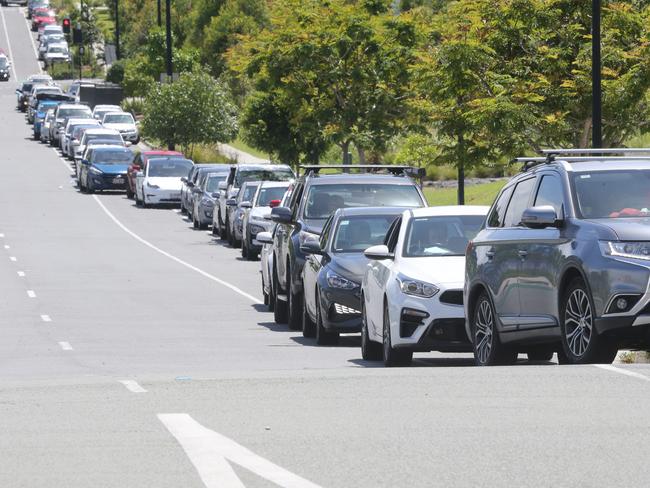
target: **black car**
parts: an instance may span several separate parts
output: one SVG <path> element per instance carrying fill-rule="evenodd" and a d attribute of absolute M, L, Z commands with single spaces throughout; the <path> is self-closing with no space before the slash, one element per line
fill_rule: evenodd
<path fill-rule="evenodd" d="M 322 165 L 317 166 L 303 166 L 305 173 L 296 183 L 288 207 L 275 207 L 271 213 L 271 219 L 278 224 L 274 239 L 274 259 L 273 280 L 275 295 L 274 316 L 277 323 L 288 322 L 290 329 L 299 330 L 302 326 L 302 269 L 306 258 L 300 247 L 308 238 L 318 238 L 325 222 L 332 212 L 340 208 L 351 207 L 418 207 L 427 206 L 425 198 L 416 182 L 408 174 L 419 174 L 417 169 L 403 166 L 357 165 Z M 340 174 L 320 174 L 321 169 L 346 171 Z"/>
<path fill-rule="evenodd" d="M 305 337 L 315 336 L 318 344 L 336 343 L 340 332 L 359 332 L 361 328 L 361 314 L 360 293 L 361 285 L 369 260 L 363 252 L 367 247 L 382 244 L 390 226 L 404 211 L 403 207 L 341 208 L 334 212 L 325 224 L 319 240 L 313 239 L 307 240 L 301 247 L 301 251 L 307 256 L 302 275 L 304 301 L 302 321 L 302 330 Z"/>

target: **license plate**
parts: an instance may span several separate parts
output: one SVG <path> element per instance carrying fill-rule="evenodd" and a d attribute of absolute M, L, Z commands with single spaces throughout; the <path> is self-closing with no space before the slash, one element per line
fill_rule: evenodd
<path fill-rule="evenodd" d="M 114 183 L 112 184 L 124 184 L 125 180 L 122 178 L 114 178 L 112 182 Z"/>

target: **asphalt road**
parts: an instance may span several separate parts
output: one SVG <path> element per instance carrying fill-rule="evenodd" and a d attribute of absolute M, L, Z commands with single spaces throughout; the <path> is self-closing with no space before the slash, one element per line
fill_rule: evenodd
<path fill-rule="evenodd" d="M 588 487 L 645 486 L 650 476 L 647 454 L 650 444 L 650 366 L 575 367 L 523 362 L 514 367 L 474 368 L 468 355 L 420 354 L 413 367 L 389 370 L 361 360 L 358 337 L 345 338 L 338 347 L 321 347 L 272 322 L 272 315 L 262 309 L 258 263 L 240 261 L 237 254 L 169 209 L 139 209 L 122 195 L 84 196 L 77 191 L 69 168 L 53 149 L 29 140 L 29 127 L 15 107 L 15 81 L 0 86 L 0 459 L 0 487 L 184 487 L 460 487 L 473 486 Z M 11 54 L 19 80 L 38 70 L 30 38 L 19 7 L 0 8 L 0 46 Z"/>

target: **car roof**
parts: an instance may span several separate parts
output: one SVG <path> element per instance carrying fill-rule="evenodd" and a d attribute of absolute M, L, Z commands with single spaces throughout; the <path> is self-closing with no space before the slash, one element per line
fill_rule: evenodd
<path fill-rule="evenodd" d="M 236 165 L 237 170 L 244 169 L 257 169 L 263 170 L 286 169 L 291 169 L 290 165 L 283 164 L 261 163 L 240 163 Z"/>
<path fill-rule="evenodd" d="M 607 159 L 595 159 L 586 161 L 574 162 L 568 162 L 558 159 L 557 161 L 547 164 L 541 164 L 534 167 L 534 171 L 529 171 L 529 173 L 539 172 L 545 168 L 560 166 L 568 172 L 580 172 L 584 171 L 591 172 L 615 170 L 637 170 L 650 169 L 650 160 L 641 158 L 638 159 L 634 158 L 622 159 L 611 158 Z"/>
<path fill-rule="evenodd" d="M 89 108 L 85 105 L 79 104 L 63 104 L 59 105 L 60 110 L 61 109 L 74 108 Z"/>
<path fill-rule="evenodd" d="M 91 141 L 88 141 L 87 146 L 99 146 L 112 145 L 120 147 L 124 147 L 120 145 L 115 143 L 115 140 L 105 139 L 95 139 Z"/>
<path fill-rule="evenodd" d="M 342 208 L 337 210 L 335 214 L 339 217 L 350 216 L 379 215 L 401 215 L 405 211 L 405 207 L 391 207 L 388 206 L 384 207 L 360 207 Z"/>
<path fill-rule="evenodd" d="M 115 129 L 97 128 L 99 129 L 89 129 L 86 133 L 86 134 L 91 135 L 113 135 L 118 134 L 119 136 L 119 132 Z"/>
<path fill-rule="evenodd" d="M 258 186 L 262 183 L 261 182 L 260 180 L 250 180 L 252 181 L 247 181 L 242 184 L 242 188 L 244 186 Z"/>
<path fill-rule="evenodd" d="M 490 207 L 488 206 L 464 205 L 450 205 L 448 206 L 439 206 L 416 208 L 409 210 L 413 217 L 451 216 L 474 215 L 487 215 Z"/>
<path fill-rule="evenodd" d="M 411 186 L 416 184 L 411 178 L 399 175 L 381 174 L 383 175 L 358 174 L 360 175 L 338 174 L 324 175 L 320 174 L 318 175 L 312 175 L 308 176 L 306 181 L 311 185 L 349 184 L 364 184 L 371 183 L 384 184 L 407 185 Z"/>
<path fill-rule="evenodd" d="M 96 148 L 94 148 L 94 151 L 104 152 L 109 151 L 116 151 L 118 150 L 122 152 L 131 152 L 130 149 L 120 145 L 110 144 L 112 145 L 102 145 Z"/>
<path fill-rule="evenodd" d="M 290 181 L 262 181 L 261 186 L 263 188 L 284 187 L 288 187 L 291 183 Z"/>
<path fill-rule="evenodd" d="M 121 110 L 118 110 L 110 111 L 104 114 L 104 117 L 115 114 L 127 114 L 132 116 L 132 114 L 131 113 L 120 109 Z"/>
<path fill-rule="evenodd" d="M 195 164 L 197 165 L 195 171 L 200 172 L 209 172 L 213 173 L 228 172 L 229 170 L 229 165 L 225 164 L 221 164 L 211 163 L 208 164 L 204 163 Z"/>
<path fill-rule="evenodd" d="M 185 161 L 194 164 L 193 161 L 186 158 L 168 158 L 162 157 L 164 158 L 150 158 L 148 162 L 150 163 L 155 162 L 160 162 L 173 160 L 176 161 Z"/>

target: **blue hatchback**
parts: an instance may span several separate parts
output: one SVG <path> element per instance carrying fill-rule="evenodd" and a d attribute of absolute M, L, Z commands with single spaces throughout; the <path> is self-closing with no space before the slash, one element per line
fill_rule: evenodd
<path fill-rule="evenodd" d="M 42 125 L 48 110 L 56 108 L 60 101 L 47 100 L 41 102 L 38 104 L 34 118 L 33 131 L 33 135 L 36 140 L 40 139 L 40 134 Z"/>
<path fill-rule="evenodd" d="M 130 166 L 134 158 L 134 153 L 129 149 L 122 146 L 107 145 L 92 148 L 88 151 L 87 158 L 81 161 L 80 175 L 78 184 L 81 192 L 92 193 L 95 191 L 108 190 L 121 190 L 126 191 L 127 185 L 126 175 L 128 167 Z"/>

